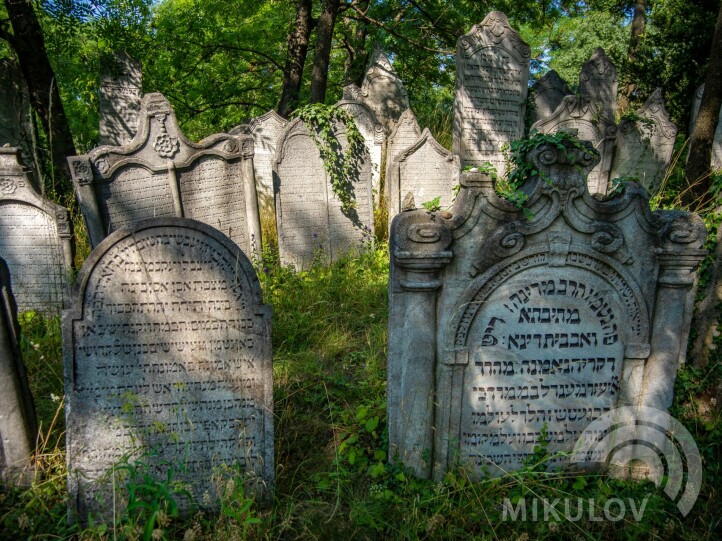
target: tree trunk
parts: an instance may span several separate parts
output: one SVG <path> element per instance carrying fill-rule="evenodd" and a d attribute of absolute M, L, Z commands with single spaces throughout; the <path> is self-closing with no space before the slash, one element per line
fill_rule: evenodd
<path fill-rule="evenodd" d="M 722 103 L 722 4 L 717 19 L 708 64 L 704 90 L 701 101 L 700 108 L 691 136 L 690 147 L 686 168 L 685 189 L 681 199 L 685 205 L 697 207 L 709 203 L 711 196 L 709 192 L 710 184 L 711 151 Z"/>
<path fill-rule="evenodd" d="M 337 14 L 339 8 L 340 0 L 324 0 L 321 14 L 318 23 L 315 52 L 309 103 L 323 103 L 325 99 L 333 34 Z"/>
<path fill-rule="evenodd" d="M 634 74 L 634 66 L 636 63 L 638 50 L 641 43 L 641 39 L 645 29 L 646 19 L 647 0 L 635 0 L 634 13 L 631 28 L 631 33 L 628 50 L 628 63 L 627 76 L 629 79 L 621 93 L 619 100 L 619 105 L 618 109 L 621 113 L 628 107 L 632 96 L 638 87 L 633 80 Z"/>
<path fill-rule="evenodd" d="M 302 81 L 303 72 L 307 54 L 312 24 L 312 0 L 297 0 L 296 11 L 296 20 L 294 29 L 289 33 L 288 42 L 287 56 L 284 74 L 282 95 L 278 107 L 278 114 L 285 117 L 298 106 L 299 97 Z"/>
<path fill-rule="evenodd" d="M 54 72 L 48 58 L 41 27 L 33 8 L 32 0 L 5 0 L 5 4 L 14 34 L 8 39 L 18 58 L 18 63 L 28 86 L 31 105 L 38 115 L 49 144 L 52 169 L 51 176 L 55 190 L 60 194 L 71 193 L 70 175 L 66 160 L 67 156 L 76 155 L 71 133 L 63 108 Z"/>

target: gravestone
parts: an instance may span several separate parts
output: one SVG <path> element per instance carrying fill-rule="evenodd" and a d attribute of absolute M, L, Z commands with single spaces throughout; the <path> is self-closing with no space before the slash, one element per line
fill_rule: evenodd
<path fill-rule="evenodd" d="M 453 152 L 460 156 L 462 166 L 481 165 L 488 160 L 500 174 L 504 174 L 506 165 L 501 149 L 504 144 L 522 137 L 524 133 L 524 121 L 529 73 L 530 48 L 509 25 L 506 15 L 500 12 L 491 12 L 480 25 L 475 25 L 468 34 L 461 36 L 457 42 L 456 67 L 456 87 L 454 109 Z"/>
<path fill-rule="evenodd" d="M 17 319 L 17 307 L 12 293 L 10 273 L 4 260 L 0 257 L 0 413 L 0 479 L 0 484 L 11 485 L 15 484 L 22 485 L 29 484 L 32 480 L 31 460 L 36 441 L 37 431 L 34 406 L 21 353 L 20 342 L 20 331 Z"/>
<path fill-rule="evenodd" d="M 595 149 L 601 154 L 601 160 L 590 173 L 587 180 L 589 191 L 595 194 L 606 194 L 609 188 L 610 172 L 615 140 L 617 132 L 617 126 L 605 117 L 596 113 L 602 105 L 591 101 L 590 96 L 576 96 L 572 95 L 564 98 L 561 104 L 550 118 L 535 123 L 531 128 L 541 133 L 548 133 L 567 132 L 582 140 L 590 141 Z"/>
<path fill-rule="evenodd" d="M 168 468 L 173 468 L 173 481 L 182 483 L 201 507 L 215 506 L 218 494 L 212 477 L 227 468 L 240 468 L 249 494 L 260 498 L 269 492 L 274 476 L 271 326 L 271 308 L 262 304 L 260 285 L 249 258 L 225 235 L 202 222 L 180 218 L 159 218 L 139 221 L 108 236 L 89 256 L 78 277 L 78 294 L 74 307 L 63 314 L 69 505 L 70 519 L 86 523 L 90 514 L 99 521 L 112 519 L 114 501 L 123 502 L 123 483 L 117 466 L 139 460 L 148 465 L 148 473 L 160 483 L 166 482 Z M 187 511 L 189 502 L 184 497 L 177 503 Z"/>
<path fill-rule="evenodd" d="M 558 74 L 555 70 L 550 70 L 532 85 L 531 91 L 534 101 L 534 108 L 531 112 L 531 122 L 532 124 L 541 120 L 545 120 L 551 116 L 561 103 L 564 97 L 572 94 L 567 84 Z"/>
<path fill-rule="evenodd" d="M 70 288 L 73 260 L 71 224 L 66 209 L 41 196 L 32 188 L 29 177 L 20 161 L 20 148 L 2 147 L 0 151 L 0 256 L 6 261 L 13 279 L 13 290 L 20 312 L 32 310 L 49 315 L 58 315 L 70 298 Z"/>
<path fill-rule="evenodd" d="M 670 120 L 664 104 L 660 88 L 657 88 L 646 102 L 643 107 L 636 112 L 636 120 L 622 120 L 618 129 L 613 162 L 610 175 L 611 179 L 619 177 L 635 177 L 641 185 L 651 193 L 656 192 L 671 162 L 677 132 L 677 128 Z"/>
<path fill-rule="evenodd" d="M 278 139 L 288 121 L 272 110 L 260 116 L 253 118 L 248 122 L 229 131 L 231 135 L 245 134 L 252 136 L 254 143 L 254 156 L 253 160 L 255 172 L 256 188 L 260 207 L 267 212 L 273 212 L 274 199 L 273 192 L 273 159 L 275 155 Z"/>
<path fill-rule="evenodd" d="M 722 111 L 721 111 L 714 137 L 712 148 L 711 167 L 715 170 L 722 169 Z M 698 115 L 701 103 L 702 95 L 704 91 L 704 84 L 696 89 L 691 116 L 689 132 L 691 138 L 691 135 Z"/>
<path fill-rule="evenodd" d="M 383 125 L 386 134 L 390 133 L 403 112 L 409 109 L 408 96 L 403 83 L 393 68 L 387 56 L 377 47 L 372 56 L 359 93 L 361 99 L 371 110 L 379 122 Z"/>
<path fill-rule="evenodd" d="M 261 234 L 253 167 L 254 139 L 246 135 L 215 134 L 196 144 L 188 141 L 181 132 L 170 104 L 161 94 L 154 93 L 143 96 L 139 129 L 130 144 L 120 147 L 101 146 L 86 155 L 68 158 L 75 188 L 88 229 L 91 244 L 94 248 L 110 233 L 144 218 L 176 216 L 196 219 L 212 226 L 226 234 L 248 254 L 258 255 L 261 245 Z"/>
<path fill-rule="evenodd" d="M 397 215 L 391 227 L 387 401 L 390 455 L 398 458 L 418 476 L 439 480 L 458 463 L 473 478 L 501 475 L 522 467 L 546 439 L 551 467 L 567 465 L 559 451 L 570 451 L 591 422 L 618 406 L 640 406 L 665 410 L 672 404 L 674 381 L 686 323 L 685 300 L 705 251 L 706 230 L 699 216 L 680 211 L 650 211 L 648 194 L 634 183 L 609 199 L 600 200 L 588 194 L 585 177 L 600 159 L 588 141 L 582 150 L 567 141 L 562 149 L 553 144 L 541 145 L 526 156 L 540 173 L 522 188 L 530 196 L 522 209 L 496 195 L 491 177 L 479 172 L 462 172 L 460 193 L 448 213 L 413 210 Z"/>
<path fill-rule="evenodd" d="M 361 88 L 357 85 L 352 83 L 343 87 L 342 96 L 342 101 L 361 101 Z"/>
<path fill-rule="evenodd" d="M 614 123 L 618 84 L 616 68 L 606 55 L 602 48 L 597 48 L 581 69 L 579 83 L 579 90 L 580 94 L 588 96 L 604 117 Z"/>
<path fill-rule="evenodd" d="M 359 248 L 371 240 L 373 233 L 373 198 L 371 188 L 371 162 L 365 148 L 362 156 L 355 156 L 356 164 L 352 178 L 348 179 L 351 185 L 355 208 L 344 212 L 340 201 L 332 187 L 318 148 L 301 120 L 297 119 L 289 123 L 279 141 L 274 166 L 274 189 L 276 197 L 276 218 L 280 258 L 284 265 L 292 264 L 298 270 L 307 269 L 318 256 L 334 261 L 350 250 Z M 341 149 L 345 152 L 346 146 L 345 127 L 337 122 L 331 127 Z"/>
<path fill-rule="evenodd" d="M 388 184 L 391 174 L 392 166 L 396 157 L 403 151 L 414 144 L 421 135 L 421 130 L 413 111 L 409 108 L 404 111 L 387 139 L 386 148 L 386 170 L 385 174 L 386 184 L 386 193 L 388 199 Z"/>
<path fill-rule="evenodd" d="M 354 120 L 359 131 L 363 137 L 371 162 L 372 188 L 375 192 L 377 199 L 379 192 L 380 170 L 382 158 L 382 152 L 384 140 L 384 129 L 368 106 L 359 101 L 344 101 L 337 102 L 336 106 L 345 111 Z"/>
<path fill-rule="evenodd" d="M 442 209 L 448 207 L 452 202 L 454 195 L 454 187 L 458 185 L 460 168 L 458 156 L 452 154 L 440 145 L 426 128 L 414 144 L 404 150 L 397 156 L 392 164 L 387 182 L 389 189 L 389 221 L 402 210 L 402 203 L 407 194 L 411 193 L 418 207 L 440 196 L 439 204 Z"/>
<path fill-rule="evenodd" d="M 140 114 L 142 91 L 142 74 L 140 64 L 124 52 L 117 52 L 106 60 L 100 82 L 100 97 L 99 101 L 100 117 L 99 140 L 100 145 L 122 146 L 128 144 L 133 138 L 138 129 Z"/>

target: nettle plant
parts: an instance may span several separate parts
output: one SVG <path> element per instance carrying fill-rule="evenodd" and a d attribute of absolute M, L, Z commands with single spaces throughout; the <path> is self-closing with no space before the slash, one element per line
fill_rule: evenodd
<path fill-rule="evenodd" d="M 292 116 L 300 119 L 308 126 L 308 130 L 321 155 L 325 170 L 329 177 L 332 188 L 340 200 L 344 213 L 356 207 L 356 203 L 352 194 L 352 179 L 359 160 L 364 151 L 364 140 L 353 118 L 344 110 L 336 106 L 330 106 L 322 104 L 310 104 L 293 111 Z M 336 123 L 345 124 L 347 145 L 344 152 L 333 128 Z"/>

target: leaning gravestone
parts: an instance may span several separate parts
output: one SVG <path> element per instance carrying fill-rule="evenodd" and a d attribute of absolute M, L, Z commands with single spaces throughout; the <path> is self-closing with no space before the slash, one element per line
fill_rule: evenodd
<path fill-rule="evenodd" d="M 249 258 L 224 233 L 197 221 L 179 218 L 160 218 L 139 221 L 108 236 L 90 255 L 78 276 L 78 296 L 74 307 L 63 315 L 63 335 L 65 370 L 68 478 L 71 518 L 81 521 L 111 519 L 115 500 L 122 501 L 122 494 L 113 493 L 124 486 L 116 467 L 139 460 L 147 465 L 148 473 L 160 483 L 166 482 L 168 469 L 201 507 L 218 500 L 213 477 L 227 465 L 231 472 L 239 466 L 250 494 L 263 497 L 272 485 L 274 472 L 271 329 L 271 308 L 262 304 L 260 285 Z M 182 499 L 178 505 L 187 511 L 189 501 Z"/>
<path fill-rule="evenodd" d="M 417 206 L 431 201 L 440 196 L 439 204 L 441 208 L 446 208 L 451 204 L 454 196 L 453 189 L 459 182 L 459 172 L 460 168 L 458 156 L 452 154 L 444 148 L 436 141 L 427 128 L 417 140 L 409 147 L 403 150 L 395 159 L 390 168 L 390 174 L 387 180 L 389 192 L 389 221 L 401 211 L 402 203 L 407 194 L 411 193 Z"/>
<path fill-rule="evenodd" d="M 352 177 L 348 179 L 355 204 L 354 208 L 344 211 L 340 200 L 333 189 L 318 148 L 303 121 L 297 119 L 289 123 L 279 141 L 274 168 L 274 189 L 276 196 L 276 218 L 280 258 L 284 265 L 290 264 L 299 270 L 308 268 L 319 255 L 330 261 L 334 261 L 351 249 L 358 248 L 371 239 L 373 234 L 373 198 L 371 188 L 371 164 L 366 148 L 361 149 L 363 153 L 354 157 L 355 165 Z M 338 122 L 331 129 L 344 153 L 347 145 L 344 126 Z"/>
<path fill-rule="evenodd" d="M 386 133 L 390 133 L 403 112 L 409 108 L 408 96 L 403 83 L 393 68 L 387 56 L 377 47 L 371 59 L 359 92 L 360 100 L 368 106 L 382 124 Z"/>
<path fill-rule="evenodd" d="M 509 25 L 506 15 L 500 12 L 491 12 L 480 25 L 475 25 L 468 34 L 463 35 L 457 42 L 456 66 L 456 88 L 454 110 L 453 152 L 460 156 L 462 166 L 482 164 L 488 160 L 500 174 L 504 174 L 506 165 L 501 149 L 504 144 L 523 136 L 529 70 L 530 48 Z"/>
<path fill-rule="evenodd" d="M 128 144 L 133 138 L 138 129 L 142 94 L 142 75 L 140 64 L 124 52 L 117 52 L 106 61 L 100 83 L 100 98 L 99 102 L 100 116 L 99 141 L 101 145 L 122 146 Z"/>
<path fill-rule="evenodd" d="M 58 315 L 70 298 L 69 290 L 72 273 L 73 257 L 71 228 L 67 210 L 51 201 L 40 196 L 31 186 L 30 180 L 20 161 L 20 148 L 2 147 L 0 151 L 0 256 L 6 261 L 13 279 L 13 289 L 20 312 L 32 310 L 49 315 Z"/>
<path fill-rule="evenodd" d="M 589 191 L 595 194 L 606 194 L 609 188 L 610 172 L 617 130 L 617 126 L 605 117 L 596 113 L 603 105 L 591 101 L 590 96 L 576 96 L 572 95 L 564 98 L 561 104 L 550 118 L 535 123 L 531 128 L 541 133 L 548 133 L 567 132 L 582 140 L 590 141 L 594 147 L 601 155 L 601 160 L 590 173 L 587 180 Z"/>
<path fill-rule="evenodd" d="M 0 413 L 0 479 L 0 484 L 28 484 L 32 479 L 31 458 L 36 442 L 37 430 L 34 406 L 21 353 L 20 342 L 20 333 L 17 317 L 17 309 L 12 292 L 10 275 L 5 261 L 0 258 Z"/>
<path fill-rule="evenodd" d="M 534 108 L 531 112 L 531 122 L 532 124 L 541 120 L 546 120 L 551 116 L 561 103 L 564 97 L 572 94 L 567 84 L 558 74 L 555 70 L 550 70 L 532 85 L 531 90 L 534 101 Z"/>
<path fill-rule="evenodd" d="M 614 123 L 615 118 L 615 111 L 617 96 L 618 84 L 616 68 L 606 55 L 602 48 L 596 48 L 591 57 L 584 65 L 580 73 L 579 86 L 580 94 L 588 96 L 605 118 Z"/>
<path fill-rule="evenodd" d="M 636 120 L 622 120 L 618 129 L 613 162 L 610 175 L 612 179 L 620 177 L 635 177 L 641 185 L 651 193 L 656 192 L 671 162 L 677 128 L 670 120 L 664 104 L 660 88 L 657 88 L 640 110 L 636 111 Z"/>
<path fill-rule="evenodd" d="M 523 210 L 496 195 L 491 178 L 479 172 L 462 173 L 460 193 L 448 214 L 414 210 L 398 214 L 391 227 L 390 299 L 387 397 L 390 456 L 397 456 L 419 476 L 442 480 L 445 472 L 459 464 L 474 478 L 499 475 L 521 468 L 545 440 L 554 466 L 565 465 L 560 451 L 571 451 L 580 435 L 593 420 L 619 406 L 643 406 L 664 410 L 672 404 L 674 382 L 685 323 L 685 300 L 703 256 L 706 230 L 699 216 L 680 211 L 650 211 L 648 194 L 633 182 L 615 197 L 602 201 L 589 195 L 585 178 L 600 159 L 588 142 L 582 148 L 566 140 L 562 149 L 553 144 L 540 145 L 526 157 L 540 173 L 523 187 L 529 198 Z"/>
<path fill-rule="evenodd" d="M 411 146 L 417 141 L 421 134 L 421 129 L 413 112 L 410 108 L 404 111 L 387 139 L 386 150 L 386 171 L 385 173 L 387 197 L 388 197 L 388 182 L 391 175 L 392 166 L 396 157 L 403 151 Z"/>
<path fill-rule="evenodd" d="M 365 142 L 366 147 L 370 157 L 371 163 L 372 187 L 378 198 L 378 193 L 380 177 L 380 170 L 382 158 L 382 151 L 384 140 L 384 128 L 378 121 L 370 108 L 360 101 L 350 101 L 344 100 L 337 103 L 336 106 L 345 111 L 354 121 Z"/>
<path fill-rule="evenodd" d="M 714 137 L 712 148 L 711 167 L 716 170 L 722 169 L 722 111 L 721 111 Z M 702 95 L 704 91 L 704 83 L 696 91 L 691 114 L 690 127 L 690 137 L 694 128 L 701 104 Z"/>
<path fill-rule="evenodd" d="M 135 137 L 128 145 L 120 147 L 101 146 L 88 154 L 68 159 L 81 209 L 87 225 L 91 243 L 95 247 L 110 233 L 144 218 L 175 216 L 196 219 L 223 231 L 246 252 L 255 255 L 261 250 L 261 236 L 253 167 L 253 139 L 249 136 L 213 135 L 198 143 L 189 142 L 181 132 L 170 104 L 161 94 L 154 93 L 143 96 L 139 129 Z"/>

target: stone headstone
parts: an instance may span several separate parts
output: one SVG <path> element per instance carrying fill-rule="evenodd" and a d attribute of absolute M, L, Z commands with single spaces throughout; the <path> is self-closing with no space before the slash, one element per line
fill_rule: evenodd
<path fill-rule="evenodd" d="M 403 112 L 409 108 L 408 96 L 402 81 L 396 73 L 387 56 L 377 47 L 373 54 L 366 72 L 360 92 L 361 99 L 373 112 L 378 120 L 384 127 L 386 134 L 390 133 Z"/>
<path fill-rule="evenodd" d="M 390 169 L 390 174 L 387 180 L 389 191 L 389 221 L 402 210 L 402 203 L 404 198 L 408 193 L 412 194 L 415 202 L 420 205 L 440 197 L 439 204 L 441 208 L 446 208 L 451 205 L 454 195 L 454 187 L 458 185 L 460 168 L 458 156 L 454 155 L 444 148 L 436 141 L 427 128 L 417 140 L 409 147 L 403 150 L 395 159 Z"/>
<path fill-rule="evenodd" d="M 2 147 L 0 151 L 0 256 L 6 261 L 13 279 L 13 290 L 20 312 L 32 310 L 49 315 L 58 315 L 70 298 L 70 286 L 72 273 L 73 257 L 71 238 L 71 227 L 67 210 L 51 201 L 42 197 L 32 188 L 29 177 L 20 162 L 20 148 Z"/>
<path fill-rule="evenodd" d="M 534 101 L 534 108 L 531 112 L 532 124 L 540 120 L 545 120 L 551 116 L 561 103 L 564 97 L 572 94 L 567 84 L 558 74 L 555 70 L 550 70 L 532 85 L 531 91 Z"/>
<path fill-rule="evenodd" d="M 563 131 L 575 136 L 581 140 L 590 141 L 594 147 L 601 155 L 601 160 L 590 173 L 587 180 L 589 191 L 595 194 L 604 194 L 608 192 L 609 177 L 617 129 L 615 124 L 597 113 L 601 104 L 592 102 L 589 96 L 576 96 L 572 95 L 564 98 L 561 104 L 550 118 L 535 123 L 531 129 L 543 133 L 555 133 Z"/>
<path fill-rule="evenodd" d="M 342 96 L 342 101 L 361 101 L 361 89 L 358 85 L 354 84 L 350 84 L 343 87 Z"/>
<path fill-rule="evenodd" d="M 140 64 L 124 52 L 117 52 L 108 59 L 103 67 L 100 83 L 100 117 L 99 140 L 100 145 L 122 146 L 128 144 L 136 134 L 139 125 L 142 91 L 142 74 Z"/>
<path fill-rule="evenodd" d="M 390 278 L 387 401 L 390 456 L 397 456 L 419 476 L 441 480 L 449 469 L 461 466 L 474 478 L 501 475 L 520 468 L 546 439 L 551 468 L 568 464 L 560 451 L 570 451 L 592 421 L 620 406 L 666 409 L 672 404 L 674 382 L 685 323 L 685 299 L 704 254 L 705 226 L 698 216 L 680 211 L 650 211 L 648 193 L 632 182 L 623 193 L 602 201 L 588 194 L 586 177 L 600 159 L 588 142 L 584 151 L 567 142 L 562 150 L 553 144 L 541 145 L 526 157 L 541 174 L 523 186 L 529 197 L 523 210 L 496 195 L 491 177 L 479 172 L 461 173 L 461 190 L 450 213 L 415 210 L 399 214 L 392 225 L 390 239 Z M 592 464 L 574 461 L 583 468 Z"/>
<path fill-rule="evenodd" d="M 613 123 L 615 119 L 615 111 L 617 98 L 618 84 L 616 68 L 606 55 L 602 48 L 597 48 L 581 69 L 579 83 L 579 90 L 580 94 L 588 96 L 605 118 Z"/>
<path fill-rule="evenodd" d="M 413 112 L 410 108 L 404 111 L 387 139 L 386 148 L 386 170 L 385 174 L 386 184 L 386 192 L 388 198 L 388 183 L 391 173 L 392 166 L 396 157 L 403 151 L 415 143 L 421 135 L 421 129 Z"/>
<path fill-rule="evenodd" d="M 248 254 L 257 254 L 261 246 L 261 234 L 253 166 L 254 143 L 252 137 L 244 135 L 215 134 L 196 144 L 188 141 L 181 132 L 170 104 L 161 94 L 154 93 L 143 96 L 139 129 L 130 144 L 120 147 L 101 146 L 86 155 L 68 158 L 75 188 L 93 247 L 97 246 L 107 234 L 145 218 L 174 216 L 196 219 L 212 226 L 226 234 Z"/>
<path fill-rule="evenodd" d="M 384 131 L 383 126 L 379 123 L 374 114 L 365 104 L 359 101 L 341 101 L 335 105 L 345 111 L 354 120 L 359 131 L 363 137 L 371 160 L 372 187 L 375 192 L 375 196 L 378 200 L 379 189 L 380 171 L 384 138 Z"/>
<path fill-rule="evenodd" d="M 278 140 L 288 121 L 272 110 L 260 116 L 253 118 L 248 122 L 229 131 L 231 135 L 244 134 L 252 136 L 254 143 L 254 156 L 253 160 L 255 172 L 256 188 L 259 204 L 263 210 L 272 212 L 274 206 L 273 183 L 273 161 Z"/>
<path fill-rule="evenodd" d="M 341 202 L 332 187 L 318 148 L 302 120 L 297 119 L 289 123 L 279 141 L 274 168 L 274 188 L 276 196 L 276 218 L 280 258 L 284 265 L 291 264 L 297 269 L 307 269 L 318 256 L 333 262 L 349 250 L 360 248 L 373 237 L 373 198 L 371 188 L 371 163 L 367 152 L 357 157 L 355 171 L 350 181 L 355 208 L 344 212 Z M 345 126 L 336 122 L 333 131 L 343 152 L 346 148 Z"/>
<path fill-rule="evenodd" d="M 504 143 L 521 138 L 524 133 L 524 121 L 529 73 L 530 48 L 509 25 L 506 15 L 500 12 L 491 12 L 480 25 L 475 25 L 468 34 L 461 36 L 457 42 L 456 67 L 456 88 L 454 108 L 453 152 L 460 156 L 462 166 L 483 164 L 488 161 L 497 169 L 500 174 L 504 174 L 506 165 L 501 149 Z"/>
<path fill-rule="evenodd" d="M 85 523 L 90 515 L 104 521 L 113 516 L 113 501 L 123 502 L 122 487 L 115 466 L 140 460 L 148 465 L 149 473 L 159 482 L 166 482 L 168 468 L 173 468 L 173 481 L 183 483 L 201 507 L 213 506 L 218 497 L 213 476 L 227 466 L 247 474 L 249 494 L 261 496 L 272 486 L 274 471 L 271 324 L 271 308 L 262 304 L 260 285 L 249 258 L 223 233 L 198 221 L 179 218 L 160 218 L 139 221 L 108 236 L 89 256 L 78 277 L 77 303 L 63 316 L 69 504 L 70 517 Z M 177 501 L 181 509 L 188 510 L 188 500 Z"/>
<path fill-rule="evenodd" d="M 677 128 L 670 120 L 664 104 L 660 88 L 657 88 L 641 109 L 636 112 L 637 120 L 622 120 L 618 129 L 613 162 L 610 176 L 612 180 L 618 177 L 633 177 L 652 194 L 656 192 L 671 162 L 677 132 Z"/>
<path fill-rule="evenodd" d="M 31 458 L 36 445 L 37 429 L 34 406 L 22 357 L 20 345 L 20 331 L 17 319 L 17 309 L 12 292 L 10 274 L 4 260 L 0 257 L 0 413 L 0 479 L 0 484 L 27 484 L 32 481 Z"/>
<path fill-rule="evenodd" d="M 715 170 L 722 169 L 722 111 L 721 111 L 714 137 L 712 148 L 711 167 Z M 704 84 L 696 89 L 691 116 L 689 134 L 691 136 L 701 104 L 702 95 L 704 91 Z"/>

